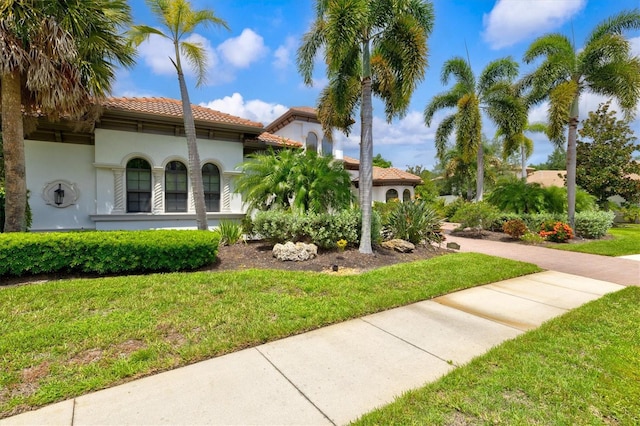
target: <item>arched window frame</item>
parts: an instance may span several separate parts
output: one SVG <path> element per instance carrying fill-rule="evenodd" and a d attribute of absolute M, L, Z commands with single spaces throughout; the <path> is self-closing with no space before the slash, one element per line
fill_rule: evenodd
<path fill-rule="evenodd" d="M 391 201 L 395 199 L 399 199 L 399 195 L 397 190 L 392 188 L 392 189 L 387 190 L 385 194 L 385 202 L 387 202 Z"/>
<path fill-rule="evenodd" d="M 321 146 L 323 156 L 331 156 L 333 153 L 333 146 L 332 142 L 325 135 L 322 140 L 322 148 Z"/>
<path fill-rule="evenodd" d="M 188 167 L 181 161 L 175 160 L 167 163 L 165 167 L 165 185 L 164 189 L 165 205 L 165 212 L 169 213 L 188 212 Z"/>
<path fill-rule="evenodd" d="M 201 170 L 204 190 L 206 211 L 209 212 L 219 212 L 221 203 L 221 177 L 220 168 L 215 164 L 211 162 L 207 162 L 202 166 Z M 211 169 L 216 173 L 211 173 L 204 169 Z"/>
<path fill-rule="evenodd" d="M 126 162 L 126 209 L 127 213 L 146 213 L 151 212 L 152 200 L 152 171 L 151 164 L 146 159 L 139 157 L 133 157 Z"/>
<path fill-rule="evenodd" d="M 307 135 L 305 145 L 307 151 L 310 151 L 317 152 L 318 148 L 318 138 L 317 134 L 313 132 L 309 132 Z"/>
<path fill-rule="evenodd" d="M 410 202 L 412 197 L 411 196 L 411 192 L 409 189 L 405 189 L 403 192 L 403 203 Z"/>

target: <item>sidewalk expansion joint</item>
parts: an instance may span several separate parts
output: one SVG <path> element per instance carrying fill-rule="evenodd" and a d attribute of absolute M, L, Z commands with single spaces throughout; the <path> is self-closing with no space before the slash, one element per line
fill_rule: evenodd
<path fill-rule="evenodd" d="M 76 402 L 76 398 L 73 398 L 72 411 L 71 421 L 70 426 L 74 426 L 75 420 L 75 414 Z"/>
<path fill-rule="evenodd" d="M 458 365 L 452 364 L 451 360 L 445 359 L 413 343 L 374 324 L 368 321 L 363 318 L 358 319 L 381 331 L 409 345 L 448 364 L 456 367 Z"/>
<path fill-rule="evenodd" d="M 282 371 L 257 347 L 253 348 L 277 371 L 280 375 L 296 389 L 303 397 L 305 399 L 333 425 L 336 426 L 336 423 L 319 407 L 293 382 L 288 378 L 286 374 Z"/>

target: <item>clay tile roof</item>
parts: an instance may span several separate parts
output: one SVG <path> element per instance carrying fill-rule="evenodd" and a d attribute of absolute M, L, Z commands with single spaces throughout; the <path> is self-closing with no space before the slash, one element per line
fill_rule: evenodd
<path fill-rule="evenodd" d="M 299 112 L 303 112 L 317 115 L 317 111 L 316 109 L 312 107 L 302 106 L 299 106 L 295 107 L 291 107 L 290 110 Z"/>
<path fill-rule="evenodd" d="M 298 148 L 303 146 L 302 143 L 286 138 L 266 132 L 261 133 L 256 139 L 257 140 L 264 143 L 268 145 L 273 145 L 287 147 L 294 147 Z"/>
<path fill-rule="evenodd" d="M 420 177 L 393 167 L 389 168 L 384 168 L 373 166 L 373 181 L 388 181 L 401 182 L 414 183 L 418 184 L 422 183 L 422 179 Z"/>
<path fill-rule="evenodd" d="M 356 159 L 348 156 L 344 156 L 343 159 L 344 163 L 350 165 L 359 165 L 359 160 Z"/>
<path fill-rule="evenodd" d="M 107 110 L 117 110 L 171 117 L 182 117 L 182 104 L 180 100 L 165 98 L 109 98 L 102 103 L 103 107 Z M 202 121 L 226 124 L 246 126 L 262 128 L 262 124 L 204 107 L 192 104 L 192 109 L 195 120 Z"/>

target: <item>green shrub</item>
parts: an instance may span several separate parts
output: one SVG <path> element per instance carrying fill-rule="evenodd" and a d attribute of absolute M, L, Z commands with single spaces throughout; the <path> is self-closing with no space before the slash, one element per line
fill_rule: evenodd
<path fill-rule="evenodd" d="M 529 231 L 525 223 L 520 219 L 513 219 L 508 221 L 504 222 L 503 227 L 503 231 L 511 237 L 517 239 L 521 238 L 524 235 Z"/>
<path fill-rule="evenodd" d="M 387 202 L 383 202 L 375 201 L 373 205 L 373 210 L 379 214 L 381 222 L 383 227 L 387 225 L 391 214 L 397 207 L 401 204 L 398 199 L 394 199 Z"/>
<path fill-rule="evenodd" d="M 546 240 L 559 243 L 563 243 L 573 238 L 573 231 L 570 226 L 566 223 L 562 222 L 550 221 L 546 221 L 541 227 L 539 234 L 542 237 Z"/>
<path fill-rule="evenodd" d="M 524 235 L 520 237 L 520 240 L 527 244 L 540 244 L 544 242 L 544 238 L 539 235 L 539 234 L 532 232 L 528 232 L 524 234 Z"/>
<path fill-rule="evenodd" d="M 612 227 L 615 215 L 613 211 L 588 211 L 584 212 L 580 212 L 575 214 L 575 230 L 577 235 L 586 238 L 595 239 L 603 237 L 611 227 Z"/>
<path fill-rule="evenodd" d="M 454 222 L 460 223 L 462 228 L 473 228 L 477 230 L 489 230 L 500 216 L 500 213 L 497 208 L 487 202 L 481 201 L 482 202 L 469 203 L 465 204 L 462 208 L 458 209 L 452 220 Z"/>
<path fill-rule="evenodd" d="M 489 227 L 488 230 L 496 232 L 504 232 L 503 227 L 504 223 L 508 222 L 509 220 L 520 219 L 520 215 L 516 213 L 501 213 L 494 221 Z"/>
<path fill-rule="evenodd" d="M 100 231 L 57 233 L 13 233 L 0 235 L 0 276 L 7 275 L 20 276 L 30 274 L 76 271 L 103 274 L 157 271 L 173 271 L 194 269 L 213 262 L 217 254 L 219 237 L 216 233 L 199 231 L 155 230 L 157 231 Z"/>
<path fill-rule="evenodd" d="M 437 213 L 425 201 L 417 200 L 412 201 L 399 204 L 391 213 L 389 217 L 387 226 L 384 229 L 388 232 L 382 231 L 387 234 L 392 238 L 399 238 L 410 242 L 414 244 L 418 244 L 422 242 L 442 242 L 441 225 L 441 219 Z"/>
<path fill-rule="evenodd" d="M 561 214 L 567 212 L 567 189 L 563 187 L 550 186 L 550 187 L 543 188 L 545 200 L 545 206 L 544 211 L 551 213 Z M 576 202 L 575 206 L 576 212 L 590 211 L 596 209 L 596 198 L 592 196 L 585 191 L 577 187 L 576 194 Z"/>
<path fill-rule="evenodd" d="M 335 248 L 338 240 L 345 239 L 352 247 L 360 242 L 361 220 L 361 214 L 359 209 L 351 209 L 332 214 L 327 213 L 319 214 L 308 214 L 304 216 L 280 211 L 265 211 L 257 213 L 254 219 L 254 230 L 257 235 L 272 243 L 283 243 L 289 241 L 295 242 L 300 241 L 312 242 L 321 248 Z M 373 244 L 379 244 L 381 228 L 380 217 L 375 210 L 372 215 L 372 223 L 371 232 Z"/>
<path fill-rule="evenodd" d="M 520 179 L 515 180 L 510 180 L 501 182 L 487 195 L 486 200 L 491 204 L 495 206 L 503 212 L 519 213 L 539 213 L 545 209 L 545 202 L 544 189 L 538 184 L 528 184 Z"/>
<path fill-rule="evenodd" d="M 620 211 L 622 215 L 624 221 L 630 223 L 640 223 L 640 205 L 634 205 L 628 204 L 621 208 Z"/>
<path fill-rule="evenodd" d="M 520 215 L 520 219 L 522 219 L 530 230 L 539 230 L 544 223 L 550 221 L 558 222 L 559 221 L 567 221 L 567 216 L 563 213 L 540 213 L 536 214 L 524 214 Z"/>
<path fill-rule="evenodd" d="M 459 209 L 472 203 L 467 201 L 462 198 L 457 198 L 456 200 L 444 206 L 444 216 L 445 220 L 453 221 L 453 218 L 456 214 Z"/>
<path fill-rule="evenodd" d="M 227 220 L 221 220 L 217 230 L 220 235 L 220 244 L 227 245 L 232 245 L 236 243 L 241 239 L 243 230 L 241 225 L 235 221 Z"/>

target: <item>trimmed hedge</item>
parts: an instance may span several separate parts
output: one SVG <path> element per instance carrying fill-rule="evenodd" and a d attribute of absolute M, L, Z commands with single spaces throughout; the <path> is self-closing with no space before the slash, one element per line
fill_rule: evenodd
<path fill-rule="evenodd" d="M 216 258 L 219 242 L 219 233 L 197 231 L 155 230 L 151 231 L 100 231 L 57 233 L 13 233 L 0 235 L 0 276 L 9 275 L 18 276 L 30 274 L 76 271 L 103 274 L 163 271 L 191 270 L 212 263 Z"/>
<path fill-rule="evenodd" d="M 296 242 L 300 241 L 311 242 L 324 249 L 336 248 L 338 240 L 346 240 L 349 245 L 353 246 L 358 244 L 360 240 L 361 222 L 361 212 L 356 209 L 352 209 L 333 214 L 326 213 L 322 214 L 308 214 L 304 216 L 278 210 L 270 211 L 264 211 L 257 213 L 253 221 L 253 230 L 255 234 L 273 243 L 283 243 L 289 241 Z M 372 243 L 376 244 L 380 241 L 381 229 L 380 216 L 374 211 L 372 215 Z"/>
<path fill-rule="evenodd" d="M 584 212 L 576 213 L 575 218 L 575 228 L 576 234 L 582 237 L 592 239 L 597 239 L 603 237 L 612 226 L 613 226 L 615 215 L 614 211 L 586 211 Z"/>

